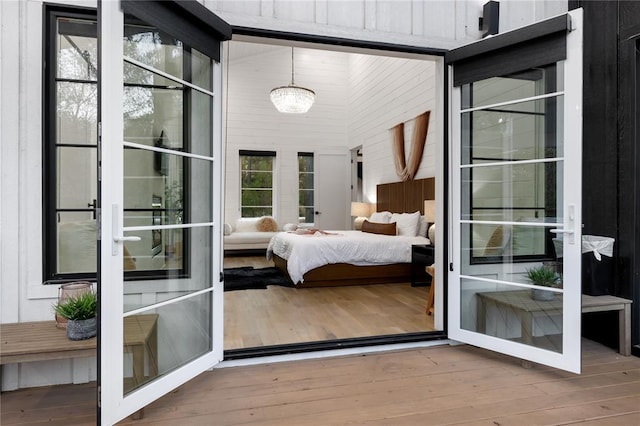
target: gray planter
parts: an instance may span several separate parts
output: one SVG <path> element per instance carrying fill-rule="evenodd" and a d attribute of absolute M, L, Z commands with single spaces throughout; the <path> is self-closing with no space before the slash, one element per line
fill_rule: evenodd
<path fill-rule="evenodd" d="M 69 340 L 83 340 L 91 338 L 97 335 L 97 317 L 88 319 L 84 320 L 69 320 L 67 323 L 67 336 Z"/>
<path fill-rule="evenodd" d="M 531 291 L 533 300 L 542 301 L 550 301 L 554 299 L 555 292 L 547 290 L 536 289 L 532 289 Z"/>

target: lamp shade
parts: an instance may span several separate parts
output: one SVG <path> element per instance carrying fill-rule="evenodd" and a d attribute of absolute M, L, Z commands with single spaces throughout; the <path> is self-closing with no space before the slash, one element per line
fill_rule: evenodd
<path fill-rule="evenodd" d="M 426 222 L 433 223 L 435 223 L 436 219 L 436 209 L 435 200 L 424 200 L 424 214 Z"/>
<path fill-rule="evenodd" d="M 360 217 L 368 217 L 370 214 L 371 208 L 369 203 L 359 202 L 352 202 L 351 205 L 351 216 Z"/>

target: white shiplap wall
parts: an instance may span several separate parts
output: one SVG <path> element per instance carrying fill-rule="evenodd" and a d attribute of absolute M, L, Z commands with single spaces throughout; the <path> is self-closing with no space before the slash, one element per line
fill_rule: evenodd
<path fill-rule="evenodd" d="M 226 190 L 225 222 L 233 224 L 240 215 L 240 189 L 239 149 L 276 151 L 276 187 L 274 215 L 280 226 L 288 222 L 297 223 L 298 211 L 298 175 L 297 152 L 347 152 L 348 109 L 347 104 L 348 82 L 348 54 L 314 49 L 295 48 L 295 83 L 316 91 L 316 102 L 307 114 L 283 114 L 276 111 L 269 98 L 269 93 L 272 88 L 289 84 L 291 77 L 291 47 L 255 45 L 256 54 L 236 58 L 233 51 L 253 47 L 237 42 L 229 42 L 230 58 L 228 69 L 227 103 Z"/>
<path fill-rule="evenodd" d="M 376 184 L 399 181 L 396 174 L 392 150 L 392 137 L 390 129 L 397 124 L 405 122 L 405 158 L 410 154 L 413 130 L 413 118 L 427 110 L 431 111 L 429 129 L 422 162 L 415 178 L 435 177 L 435 150 L 441 134 L 439 119 L 442 113 L 438 109 L 435 67 L 435 62 L 428 60 L 406 59 L 364 55 L 353 55 L 350 68 L 349 137 L 352 146 L 363 145 L 363 177 L 364 197 L 366 201 L 375 202 Z"/>

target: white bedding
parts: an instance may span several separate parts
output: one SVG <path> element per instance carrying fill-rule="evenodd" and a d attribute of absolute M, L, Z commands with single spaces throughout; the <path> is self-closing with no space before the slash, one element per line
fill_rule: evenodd
<path fill-rule="evenodd" d="M 280 232 L 271 238 L 267 251 L 267 258 L 271 259 L 274 254 L 288 261 L 287 268 L 289 275 L 294 283 L 302 283 L 304 274 L 313 269 L 327 264 L 346 263 L 360 266 L 365 265 L 379 265 L 411 262 L 411 244 L 430 244 L 429 239 L 424 237 L 394 236 L 381 235 L 357 231 L 329 231 L 329 235 L 318 233 L 311 235 L 301 235 L 290 232 Z"/>

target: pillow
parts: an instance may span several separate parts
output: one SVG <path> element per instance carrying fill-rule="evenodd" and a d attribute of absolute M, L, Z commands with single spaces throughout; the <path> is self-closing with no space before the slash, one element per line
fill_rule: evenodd
<path fill-rule="evenodd" d="M 419 225 L 419 229 L 417 235 L 423 237 L 427 237 L 428 226 L 428 222 L 426 221 L 424 215 L 420 217 Z"/>
<path fill-rule="evenodd" d="M 418 234 L 420 217 L 420 213 L 421 212 L 417 211 L 413 213 L 405 213 L 399 214 L 394 212 L 391 217 L 390 222 L 395 222 L 397 229 L 397 235 L 410 236 L 415 236 Z"/>
<path fill-rule="evenodd" d="M 391 217 L 391 213 L 387 211 L 382 211 L 384 212 L 376 212 L 372 213 L 369 219 L 370 222 L 381 223 L 389 223 L 390 217 Z"/>
<path fill-rule="evenodd" d="M 288 223 L 283 226 L 283 230 L 287 232 L 294 231 L 298 228 L 298 225 L 293 223 Z"/>
<path fill-rule="evenodd" d="M 385 235 L 391 235 L 396 236 L 396 223 L 384 223 L 369 222 L 366 218 L 363 222 L 361 230 L 363 232 L 378 234 Z"/>
<path fill-rule="evenodd" d="M 257 232 L 257 222 L 262 218 L 239 218 L 236 223 L 235 230 L 237 232 Z"/>
<path fill-rule="evenodd" d="M 225 236 L 230 235 L 233 231 L 233 230 L 230 224 L 226 223 L 224 225 L 224 234 Z"/>
<path fill-rule="evenodd" d="M 278 230 L 278 226 L 276 221 L 271 217 L 267 216 L 264 216 L 258 221 L 256 227 L 259 232 L 275 232 Z"/>

